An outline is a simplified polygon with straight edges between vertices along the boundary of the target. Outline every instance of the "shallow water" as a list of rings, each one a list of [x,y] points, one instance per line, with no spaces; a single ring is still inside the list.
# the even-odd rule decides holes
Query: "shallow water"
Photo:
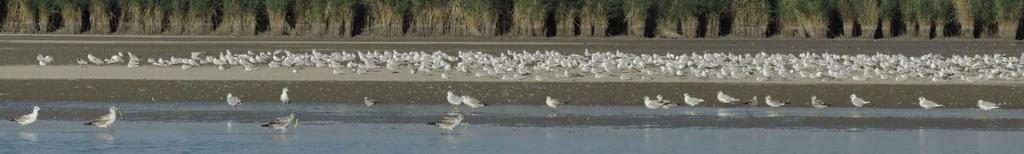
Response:
[[[760,107],[737,107],[719,108],[707,107],[648,110],[639,105],[627,106],[567,105],[554,112],[541,105],[498,105],[475,109],[461,108],[456,110],[444,103],[410,104],[383,104],[368,108],[360,104],[297,102],[287,105],[270,102],[253,102],[233,109],[222,102],[1,102],[0,114],[7,117],[24,114],[34,105],[42,106],[38,123],[20,129],[10,122],[0,123],[0,148],[0,153],[92,153],[96,152],[129,153],[352,153],[675,153],[683,152],[690,153],[1014,153],[1024,149],[1017,145],[1024,136],[1024,110],[1014,109],[985,112],[969,109],[940,109],[930,110],[903,108],[830,108],[822,110],[803,107],[787,107],[775,109]],[[438,128],[424,124],[451,112],[466,113],[468,126],[457,129],[455,135],[443,135]],[[108,106],[118,106],[125,114],[111,130],[85,126],[80,123],[105,113]],[[300,120],[299,126],[283,132],[258,127],[260,122],[280,116],[293,111]]]
[[[460,130],[454,135],[440,135],[436,128],[421,124],[355,124],[301,125],[285,133],[259,128],[253,123],[206,123],[130,122],[120,123],[110,131],[82,126],[78,123],[58,121],[40,121],[40,123],[21,130],[11,127],[0,127],[0,148],[1,153],[179,153],[183,152],[198,153],[425,153],[678,153],[682,152],[691,153],[1014,153],[1024,150],[1018,143],[1024,134],[1010,131],[935,130],[927,129],[885,130],[758,129],[754,128],[712,129],[707,128],[627,129],[611,127],[509,127],[483,125],[474,125]]]

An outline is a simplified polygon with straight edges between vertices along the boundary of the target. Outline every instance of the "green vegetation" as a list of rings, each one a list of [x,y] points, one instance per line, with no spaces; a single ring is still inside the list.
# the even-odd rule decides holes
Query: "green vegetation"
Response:
[[[765,38],[769,37],[812,38],[840,37],[847,38],[896,38],[907,39],[962,38],[1019,39],[1018,33],[1024,10],[1024,1],[1020,0],[717,0],[713,1],[705,0],[1,0],[5,16],[0,24],[0,32],[7,33],[113,34],[206,35],[331,37],[581,37],[593,38],[614,37],[702,38],[728,37],[733,38]]]

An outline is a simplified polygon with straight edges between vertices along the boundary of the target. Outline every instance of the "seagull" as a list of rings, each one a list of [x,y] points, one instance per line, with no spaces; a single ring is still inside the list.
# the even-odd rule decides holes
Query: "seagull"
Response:
[[[919,106],[927,110],[930,109],[943,106],[933,101],[929,100],[924,97],[919,97]]]
[[[765,103],[769,106],[774,108],[778,107],[782,107],[782,106],[790,104],[787,102],[782,102],[774,100],[771,99],[773,98],[769,95],[764,97],[765,101]]]
[[[286,87],[282,89],[282,93],[280,97],[280,101],[284,104],[289,104],[291,103],[289,99],[288,92],[288,88]]]
[[[719,102],[727,104],[731,104],[737,102],[741,101],[740,100],[731,96],[725,94],[721,91],[718,91],[717,94],[717,98]]]
[[[448,102],[452,105],[457,107],[458,105],[462,104],[462,97],[454,94],[452,91],[447,91],[447,95],[446,98]]]
[[[83,68],[85,68],[86,65],[89,65],[89,62],[84,61],[86,60],[78,59],[78,67]]]
[[[295,120],[295,114],[291,112],[288,116],[280,117],[273,120],[265,123],[260,126],[263,127],[267,127],[272,128],[276,130],[283,131],[287,131],[287,127],[292,124],[292,121]],[[291,125],[294,127],[298,124],[294,125]]]
[[[982,100],[978,100],[977,102],[978,108],[982,110],[987,111],[1000,108],[998,105],[992,102]]]
[[[110,113],[102,116],[90,122],[84,123],[84,125],[88,125],[97,127],[102,128],[107,128],[113,124],[116,121],[117,117],[116,113],[118,112],[118,108],[116,107],[110,107],[109,110]]]
[[[644,96],[643,101],[644,104],[646,108],[651,109],[668,109],[673,107],[678,106],[678,104],[672,103],[667,102],[667,101],[655,99],[652,99],[648,96]]]
[[[545,101],[547,106],[551,108],[553,111],[556,110],[557,110],[558,105],[567,104],[570,102],[564,102],[558,99],[551,98],[550,96],[547,96]]]
[[[692,107],[698,105],[706,100],[699,98],[695,97],[691,97],[688,93],[684,93],[684,103]]]
[[[811,100],[810,104],[815,108],[820,109],[826,108],[833,105],[830,104],[827,104],[822,101],[823,100],[818,100],[816,96],[811,96]]]
[[[54,59],[50,56],[44,56],[41,54],[40,54],[36,57],[37,59],[39,67],[40,66],[46,66],[50,63],[52,63]]]
[[[453,116],[446,116],[441,120],[427,123],[428,125],[432,125],[437,126],[444,130],[445,131],[441,133],[443,134],[450,134],[453,130],[455,128],[459,125],[465,120],[463,115],[461,114],[457,114]]]
[[[461,102],[471,108],[478,108],[486,106],[486,104],[481,103],[478,99],[470,97],[471,96],[465,95],[463,97],[462,95],[462,100]]]
[[[378,103],[378,102],[375,98],[369,97],[364,97],[364,103],[367,107],[371,107]]]
[[[671,103],[671,101],[666,99],[664,99],[662,95],[657,95],[656,97],[657,101],[663,104],[667,104]]]
[[[242,100],[237,97],[234,96],[230,93],[228,93],[226,97],[226,100],[227,104],[231,106],[231,107],[235,107],[242,104]]]
[[[10,118],[9,121],[16,122],[18,125],[19,123],[19,128],[23,127],[24,126],[29,125],[33,123],[37,120],[38,114],[39,109],[40,111],[40,107],[36,106],[34,106],[33,109],[33,111],[29,114],[24,115],[17,118]]]
[[[851,94],[850,97],[851,102],[854,106],[859,108],[866,104],[870,103],[870,101],[866,101],[863,99],[858,97],[854,94]]]

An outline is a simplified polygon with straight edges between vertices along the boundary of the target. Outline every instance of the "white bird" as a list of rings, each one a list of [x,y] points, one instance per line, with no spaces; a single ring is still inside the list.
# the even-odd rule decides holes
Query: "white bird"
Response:
[[[369,97],[364,97],[364,103],[367,107],[371,107],[378,103],[378,102],[375,98]]]
[[[706,100],[699,98],[690,96],[688,93],[684,93],[684,103],[692,107],[698,105]]]
[[[790,103],[786,102],[783,102],[775,100],[772,100],[772,98],[769,94],[769,96],[764,96],[765,102],[768,106],[775,108],[776,107],[781,107]]]
[[[866,101],[863,99],[858,97],[854,94],[851,94],[850,97],[851,103],[856,107],[862,107],[866,104],[870,103],[870,101]]]
[[[943,106],[943,105],[937,103],[933,101],[929,100],[924,97],[919,97],[919,106],[927,110],[930,109]]]
[[[78,59],[77,60],[77,64],[81,65],[79,66],[82,67],[86,67],[86,65],[90,64],[86,61],[80,58]]]
[[[657,101],[658,101],[663,104],[667,104],[671,103],[671,101],[666,99],[664,99],[662,95],[657,95],[656,97]]]
[[[19,123],[19,128],[24,126],[29,125],[33,123],[37,120],[38,114],[39,109],[40,111],[40,107],[36,106],[34,106],[32,112],[28,114],[21,116],[17,118],[10,118],[9,121],[16,122],[18,125]]]
[[[237,97],[234,96],[230,93],[228,93],[226,97],[226,103],[232,107],[234,107],[242,104],[242,100]]]
[[[455,93],[451,91],[447,91],[447,93],[446,98],[449,103],[454,106],[458,106],[458,105],[462,104],[462,97],[454,94]]]
[[[109,113],[98,118],[90,122],[84,123],[86,125],[95,126],[101,128],[107,128],[113,124],[116,121],[117,117],[118,108],[116,107],[110,107],[109,109]]]
[[[717,93],[717,97],[718,101],[722,103],[729,104],[735,103],[740,101],[740,100],[731,96],[725,94],[721,91],[718,91]]]
[[[820,109],[826,108],[830,106],[831,106],[831,104],[827,104],[822,101],[823,100],[818,100],[816,96],[811,96],[811,100],[810,104],[815,108]]]
[[[987,111],[1000,108],[998,105],[992,102],[982,100],[978,100],[977,103],[978,108],[982,110]]]
[[[552,110],[556,110],[558,106],[558,105],[567,104],[569,103],[567,102],[562,102],[561,100],[552,98],[549,96],[547,96],[545,101],[547,106],[551,108]]]
[[[441,120],[427,123],[428,125],[432,125],[437,126],[444,130],[443,134],[448,134],[452,132],[454,128],[455,128],[459,125],[465,120],[463,115],[461,114],[457,114],[453,116],[446,116]]]
[[[486,104],[481,103],[478,99],[470,97],[471,96],[465,95],[463,97],[462,95],[462,100],[461,102],[471,108],[478,108],[486,106]]]
[[[40,53],[37,57],[38,65],[41,66],[46,66],[50,63],[52,63],[54,59],[50,56],[44,56],[41,54]]]
[[[287,127],[291,124],[294,128],[297,125],[292,125],[293,120],[295,120],[295,114],[291,112],[288,116],[280,117],[273,120],[265,123],[260,126],[262,127],[266,127],[281,131],[287,131]]]
[[[289,104],[291,103],[289,99],[288,92],[288,88],[286,87],[282,89],[282,93],[280,97],[280,101],[284,104]]]
[[[646,108],[651,109],[667,109],[677,106],[679,104],[669,103],[663,100],[653,99],[652,99],[648,96],[644,96],[643,98],[643,102]]]

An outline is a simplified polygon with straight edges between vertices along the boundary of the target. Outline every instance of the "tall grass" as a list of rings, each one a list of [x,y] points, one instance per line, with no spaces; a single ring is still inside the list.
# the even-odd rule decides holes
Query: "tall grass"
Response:
[[[187,11],[184,12],[184,34],[204,34],[212,32],[217,27],[214,23],[216,9],[217,10],[220,6],[219,0],[188,0]],[[180,1],[185,1],[183,0],[177,0]]]
[[[185,32],[186,24],[189,22],[187,17],[188,9],[188,5],[189,1],[183,0],[176,0],[167,2],[170,3],[166,7],[168,8],[167,15],[168,20],[165,27],[163,31],[164,34],[184,34]]]
[[[905,25],[905,29],[906,35],[902,36],[909,38],[921,38],[922,33],[921,28],[919,21],[919,15],[915,12],[921,8],[917,4],[919,0],[899,0],[899,13],[901,18],[899,20],[903,22],[903,25]],[[923,34],[927,36],[927,33]]]
[[[999,7],[998,3],[996,1],[988,0],[971,0],[972,12],[972,16],[974,16],[974,24],[975,28],[973,37],[989,38],[993,38],[998,37],[998,32],[997,28],[998,24],[998,21],[1000,17],[1000,13],[1004,12],[1003,7]]]
[[[917,27],[914,28],[917,34],[917,38],[924,39],[930,39],[932,36],[932,28],[937,24],[936,22],[935,7],[931,6],[936,2],[933,0],[912,0],[910,5],[913,5],[914,9],[908,12],[908,14],[913,14],[916,21]],[[935,34],[941,36],[942,31],[936,31]]]
[[[239,36],[261,35],[276,36],[339,37],[362,36],[395,37],[413,36],[420,37],[492,37],[497,36],[522,37],[608,37],[613,34],[634,37],[687,38],[707,37],[768,38],[768,24],[778,16],[779,36],[805,38],[823,38],[827,36],[832,11],[837,9],[842,23],[842,37],[918,38],[923,39],[934,37],[985,38],[1015,39],[1024,4],[1021,0],[0,0],[4,3],[5,13],[0,30],[7,33],[57,33],[74,34],[84,32],[98,34],[234,35]],[[959,28],[947,30],[947,24]]]
[[[584,2],[584,0],[559,0],[554,4],[554,14],[556,22],[556,28],[557,36],[564,37],[572,37],[576,36],[575,32],[577,27],[577,20],[580,16]]]
[[[5,32],[26,33],[35,33],[37,29],[35,21],[36,21],[36,17],[38,1],[34,0],[9,0],[6,7],[8,12],[4,22],[5,26],[3,26]]]
[[[39,32],[45,33],[53,31],[52,27],[51,22],[54,16],[59,15],[55,13],[58,10],[54,6],[54,2],[48,1],[37,1],[35,6],[37,7],[35,15],[37,16],[36,20],[36,31]]]
[[[581,32],[580,36],[591,37],[603,37],[607,36],[606,32],[609,24],[608,18],[609,10],[611,10],[609,7],[612,0],[584,0],[582,5],[579,11],[579,20]]]
[[[973,8],[971,0],[953,0],[953,6],[955,14],[955,19],[960,25],[959,33],[962,38],[970,38],[973,31],[975,27],[975,21],[974,23],[975,18],[973,15]]]
[[[114,18],[113,14],[114,14],[112,7],[114,4],[114,0],[90,0],[88,8],[89,9],[90,25],[90,31],[93,33],[97,33],[104,34],[113,32],[114,28],[110,25]]]
[[[782,36],[787,37],[814,38],[824,38],[826,33],[824,28],[826,23],[825,19],[824,8],[821,1],[782,0],[781,0],[779,1],[780,20],[780,24],[782,27]]]
[[[623,0],[623,10],[625,14],[625,21],[627,26],[626,31],[626,35],[633,36],[644,36],[645,21],[648,17],[647,16],[647,11],[655,4],[653,0]]]
[[[327,0],[325,3],[326,6],[324,10],[324,18],[327,23],[326,31],[328,36],[338,36],[349,37],[353,35],[353,27],[355,20],[354,16],[355,16],[354,6],[358,5],[362,5],[358,1],[354,0]]]
[[[405,13],[409,8],[411,1],[407,0],[367,0],[366,5],[369,10],[368,25],[365,30],[368,35],[377,36],[398,36],[403,35],[403,28]]]
[[[535,37],[544,36],[544,29],[543,29],[545,13],[545,8],[544,1],[540,0],[515,0],[512,9],[512,35],[523,37]]]
[[[411,12],[416,16],[411,16],[412,20],[410,24],[409,34],[415,36],[438,36],[443,35],[446,29],[450,28],[452,19],[453,14],[451,14],[453,10],[449,5],[449,1],[445,0],[418,0],[412,2]]]
[[[269,24],[265,33],[271,35],[286,35],[289,30],[289,24],[286,18],[290,10],[289,10],[292,6],[291,0],[265,0],[263,3],[265,7],[265,11],[267,15],[268,24]]]
[[[84,9],[82,8],[86,5],[85,1],[79,0],[60,0],[55,7],[55,9],[59,9],[59,13],[61,17],[62,22],[58,31],[65,34],[74,34],[81,33],[84,29],[82,14]]]
[[[452,14],[456,16],[461,16],[465,22],[464,23],[465,31],[466,35],[473,36],[493,36],[497,35],[497,16],[498,10],[497,5],[498,1],[484,0],[463,0],[462,4],[463,10],[457,14]]]
[[[899,15],[899,2],[896,0],[881,0],[878,5],[881,11],[880,18],[880,24],[878,28],[880,28],[879,32],[881,33],[880,37],[887,38],[892,37],[895,31],[892,26],[894,21],[894,17]],[[879,36],[877,33],[875,36]]]
[[[1002,11],[996,11],[997,15],[998,31],[999,38],[1006,39],[1012,39],[1016,38],[1016,33],[1018,30],[1019,25],[1019,21],[1022,17],[1022,13],[1024,13],[1024,3],[1020,0],[998,0],[997,7],[1000,7]]]
[[[716,38],[722,35],[722,26],[720,22],[722,17],[726,13],[731,11],[730,3],[727,1],[700,1],[697,6],[700,8],[699,13],[705,16],[706,20],[705,31],[703,35],[706,38]]]
[[[250,0],[223,0],[222,2],[224,15],[223,18],[222,25],[218,27],[216,31],[223,34],[238,35],[256,35],[256,18],[257,8],[260,4],[260,1]]]
[[[733,23],[732,36],[748,38],[762,38],[766,37],[769,19],[770,8],[768,0],[732,0]]]

